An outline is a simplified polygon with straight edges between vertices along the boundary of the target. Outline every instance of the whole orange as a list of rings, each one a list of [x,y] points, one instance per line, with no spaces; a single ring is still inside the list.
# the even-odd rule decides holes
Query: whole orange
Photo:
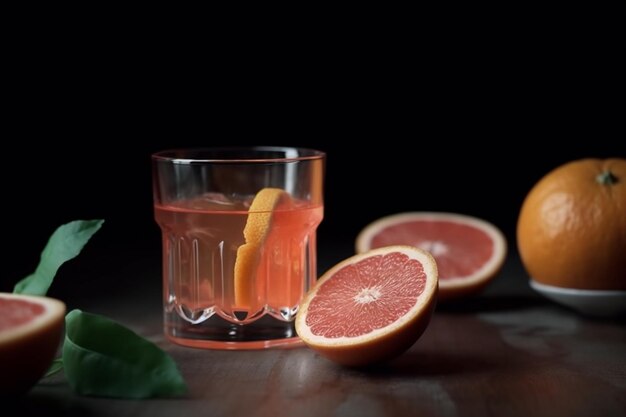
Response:
[[[517,241],[522,261],[531,278],[541,283],[560,287],[582,289],[626,290],[626,159],[587,159],[570,162],[555,169],[540,180],[532,189],[523,203],[517,226]]]

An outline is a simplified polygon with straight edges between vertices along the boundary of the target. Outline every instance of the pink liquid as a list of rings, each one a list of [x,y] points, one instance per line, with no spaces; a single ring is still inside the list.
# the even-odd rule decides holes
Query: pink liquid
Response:
[[[176,342],[193,346],[237,348],[232,342],[271,343],[266,340],[294,337],[293,322],[299,301],[316,279],[315,231],[323,217],[323,208],[295,200],[287,207],[279,208],[272,213],[271,229],[261,250],[260,262],[254,276],[247,277],[250,305],[237,305],[235,301],[234,273],[237,250],[244,242],[243,232],[248,216],[249,201],[228,201],[219,195],[207,194],[206,196],[165,206],[155,205],[155,217],[163,232],[163,261],[166,334]]]

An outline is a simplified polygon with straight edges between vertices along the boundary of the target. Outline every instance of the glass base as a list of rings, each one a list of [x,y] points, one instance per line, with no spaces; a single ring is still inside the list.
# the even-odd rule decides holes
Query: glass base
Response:
[[[272,348],[283,348],[303,346],[303,341],[296,335],[294,321],[286,322],[267,315],[252,323],[246,324],[234,324],[216,315],[201,323],[192,324],[182,319],[174,313],[165,313],[165,335],[170,341],[183,346],[208,349],[237,350],[254,350]]]

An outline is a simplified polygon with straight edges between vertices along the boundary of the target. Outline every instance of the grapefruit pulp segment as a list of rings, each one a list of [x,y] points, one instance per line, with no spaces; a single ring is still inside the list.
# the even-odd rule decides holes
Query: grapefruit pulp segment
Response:
[[[384,217],[365,227],[356,239],[356,251],[362,252],[379,247],[397,244],[414,246],[429,251],[437,262],[440,281],[439,302],[477,293],[496,276],[503,264],[506,253],[506,240],[500,230],[490,223],[474,217],[453,213],[409,212]]]
[[[324,274],[302,302],[296,320],[296,330],[303,341],[321,354],[341,364],[352,366],[361,366],[389,359],[402,353],[412,345],[426,328],[435,305],[438,279],[435,261],[426,251],[402,245],[376,249],[344,260]]]
[[[41,378],[51,363],[61,338],[65,311],[65,304],[53,298],[0,293],[0,374],[2,378],[0,382],[0,396],[10,396],[24,393]]]

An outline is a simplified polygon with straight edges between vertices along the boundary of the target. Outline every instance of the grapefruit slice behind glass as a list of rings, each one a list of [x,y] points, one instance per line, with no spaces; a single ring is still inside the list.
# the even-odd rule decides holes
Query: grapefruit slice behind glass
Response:
[[[384,217],[366,226],[358,236],[356,242],[356,249],[359,254],[374,248],[392,245],[410,245],[429,251],[436,260],[439,273],[439,302],[459,298],[479,292],[497,275],[505,259],[507,242],[500,230],[490,223],[474,217],[452,213],[410,212]]]
[[[349,366],[362,366],[390,359],[402,353],[412,346],[427,327],[435,305],[438,279],[435,261],[427,252],[413,247],[403,246],[391,246],[356,255],[339,263],[324,274],[302,302],[296,320],[296,332],[305,343],[322,355],[338,363]]]
[[[41,378],[51,363],[61,338],[65,311],[65,305],[61,302],[52,298],[0,293],[0,376],[0,397],[24,393]]]

